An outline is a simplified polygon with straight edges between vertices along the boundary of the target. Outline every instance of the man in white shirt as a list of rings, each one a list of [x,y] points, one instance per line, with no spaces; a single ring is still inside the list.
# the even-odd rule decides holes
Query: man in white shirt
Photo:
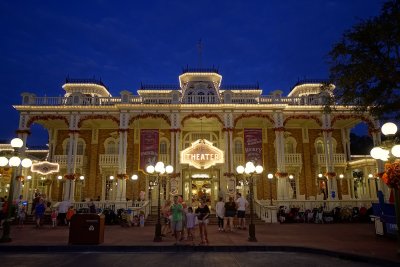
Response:
[[[248,201],[239,193],[237,193],[237,197],[238,197],[236,201],[237,207],[238,226],[239,229],[246,229],[245,214],[246,209],[248,205]]]
[[[60,201],[58,208],[58,216],[59,224],[62,225],[66,225],[66,214],[70,205],[71,205],[69,201],[65,200],[61,202]]]

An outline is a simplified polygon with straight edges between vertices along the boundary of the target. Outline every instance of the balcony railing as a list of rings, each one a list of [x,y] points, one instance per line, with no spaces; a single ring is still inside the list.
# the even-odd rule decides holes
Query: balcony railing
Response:
[[[331,162],[335,165],[343,165],[347,163],[346,159],[345,154],[334,154],[333,157],[333,162]],[[326,164],[326,158],[324,154],[318,154],[316,155],[317,159],[317,164],[321,165]]]
[[[54,155],[54,159],[53,157],[54,162],[55,162],[63,166],[67,165],[67,161],[68,155]],[[86,160],[86,157],[82,155],[77,155],[76,158],[76,166],[83,166]],[[74,157],[73,158],[74,160]]]
[[[302,165],[302,155],[299,153],[287,153],[289,154],[285,154],[285,164],[288,165]]]
[[[118,165],[119,157],[119,155],[117,154],[100,154],[99,163],[102,166],[113,166]]]
[[[80,96],[58,97],[51,97],[23,96],[22,105],[41,106],[59,106],[68,105],[91,106],[110,106],[118,104],[171,104],[175,103],[196,104],[217,104],[221,103],[232,104],[275,104],[298,105],[321,105],[322,101],[322,98],[315,96],[293,97],[287,97],[268,95],[264,96],[252,95],[237,95],[233,94],[226,102],[222,96],[210,95],[199,96],[197,95],[184,97],[184,98],[173,100],[173,96],[169,95],[165,96],[152,96],[146,95],[142,96],[134,95],[115,97]]]

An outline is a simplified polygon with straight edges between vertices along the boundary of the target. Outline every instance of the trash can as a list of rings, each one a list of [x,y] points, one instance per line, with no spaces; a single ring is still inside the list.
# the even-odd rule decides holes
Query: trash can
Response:
[[[69,233],[69,244],[100,244],[104,242],[104,227],[105,217],[102,213],[101,215],[95,214],[74,214],[71,219]]]

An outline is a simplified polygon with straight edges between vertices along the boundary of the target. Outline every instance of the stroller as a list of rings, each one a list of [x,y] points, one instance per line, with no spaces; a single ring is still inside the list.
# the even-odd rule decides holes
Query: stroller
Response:
[[[122,226],[120,227],[128,227],[132,226],[132,224],[129,218],[128,212],[126,211],[127,210],[121,209],[121,211],[119,215],[117,216],[120,216],[119,221],[120,225]]]

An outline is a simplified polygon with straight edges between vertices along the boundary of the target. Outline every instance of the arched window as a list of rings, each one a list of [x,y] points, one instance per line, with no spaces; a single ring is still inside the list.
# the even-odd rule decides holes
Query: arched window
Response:
[[[85,153],[85,143],[83,139],[79,138],[77,142],[77,149],[76,154],[79,155],[84,155]],[[69,149],[70,148],[69,143],[70,139],[69,138],[65,138],[63,142],[63,150],[65,155],[68,155]]]
[[[160,154],[168,154],[167,149],[167,142],[165,141],[161,141],[160,144]]]
[[[237,154],[241,154],[243,153],[243,149],[242,142],[240,140],[236,140],[234,144],[234,153]]]
[[[285,140],[285,145],[284,150],[285,148],[285,153],[290,154],[296,153],[296,148],[297,144],[296,140],[292,137],[287,137]]]
[[[315,143],[315,147],[317,155],[318,154],[323,154],[325,153],[324,144],[322,139],[317,139]]]
[[[105,142],[105,153],[108,154],[118,154],[119,150],[118,145],[119,144],[118,141],[113,138],[108,138]]]
[[[75,154],[80,155],[84,155],[85,149],[85,144],[83,140],[81,139],[79,139],[77,143],[77,153]]]

